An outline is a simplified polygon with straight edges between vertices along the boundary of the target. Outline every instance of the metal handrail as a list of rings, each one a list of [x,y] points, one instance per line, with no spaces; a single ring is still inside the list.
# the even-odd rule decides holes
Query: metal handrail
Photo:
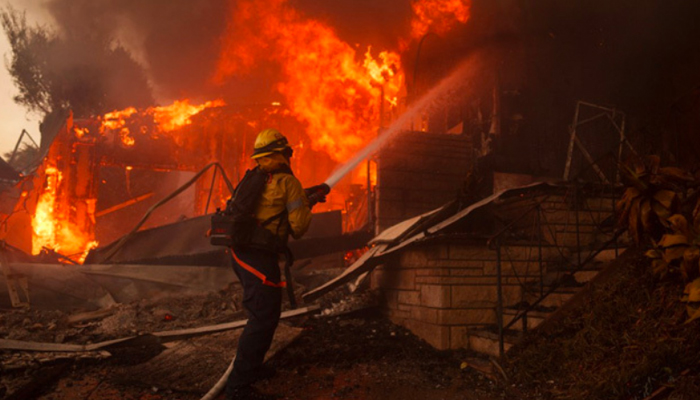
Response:
[[[580,270],[618,239],[627,229],[619,229],[611,239],[607,241],[584,260],[576,268],[564,275],[565,276],[573,276],[576,272],[580,272]],[[564,280],[559,279],[559,282],[555,282],[546,293],[542,295],[534,302],[524,309],[521,313],[516,315],[508,324],[503,327],[507,329],[514,325],[517,320],[521,319],[526,314],[531,311],[536,307],[548,296],[559,288]]]
[[[549,198],[549,194],[547,197],[521,215],[521,216],[516,219],[512,221],[498,232],[492,236],[487,240],[487,245],[489,249],[496,249],[492,245],[495,240],[500,239],[501,236],[510,231],[511,228],[517,223],[521,221],[526,217],[529,216],[532,211],[538,210],[543,202]]]
[[[560,288],[565,281],[565,277],[572,276],[593,260],[601,252],[606,249],[612,244],[617,242],[620,236],[624,233],[625,229],[617,230],[612,238],[587,256],[585,260],[581,260],[581,245],[579,211],[579,184],[574,184],[574,194],[576,234],[576,245],[578,257],[578,262],[576,266],[553,283],[545,293],[544,288],[544,279],[542,249],[542,237],[540,216],[542,212],[542,203],[548,199],[549,195],[500,230],[487,241],[488,247],[496,251],[497,289],[497,304],[496,308],[499,342],[499,352],[502,357],[504,353],[504,332],[521,320],[524,325],[522,330],[527,331],[527,314],[532,311],[548,296]],[[533,211],[537,211],[538,247],[538,260],[540,272],[540,297],[520,311],[510,320],[508,324],[504,324],[503,311],[502,278],[502,258],[501,249],[503,245],[503,238],[515,225],[531,215]],[[613,198],[613,213],[615,208]]]

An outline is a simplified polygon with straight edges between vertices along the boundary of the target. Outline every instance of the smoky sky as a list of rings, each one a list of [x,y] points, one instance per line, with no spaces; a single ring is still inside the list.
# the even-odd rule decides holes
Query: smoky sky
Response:
[[[280,71],[273,65],[261,65],[246,76],[235,76],[223,87],[216,87],[209,81],[214,72],[232,3],[226,0],[105,0],[97,2],[90,0],[51,0],[46,6],[64,34],[115,39],[133,52],[136,59],[144,63],[160,97],[171,99],[183,97],[205,97],[213,95],[232,97],[234,102],[267,102],[274,94],[273,87]],[[305,17],[319,20],[333,27],[342,40],[357,48],[361,55],[370,44],[376,51],[397,49],[399,37],[408,33],[411,9],[408,1],[385,1],[379,2],[368,0],[343,1],[295,0],[288,4],[299,9]]]
[[[661,0],[473,0],[470,20],[444,36],[429,34],[423,41],[418,55],[416,40],[401,55],[409,87],[415,81],[426,87],[436,82],[464,57],[479,51],[490,56],[486,74],[499,74],[503,89],[521,93],[527,125],[531,126],[537,146],[560,146],[577,99],[615,106],[635,117],[630,130],[659,130],[674,101],[700,86],[700,3],[694,0],[665,1]],[[230,11],[228,0],[52,0],[46,5],[63,32],[118,39],[145,65],[160,99],[223,97],[228,101],[250,103],[279,100],[273,88],[281,78],[279,67],[262,63],[250,74],[234,77],[224,86],[214,86],[210,79],[215,69]],[[340,38],[358,49],[360,55],[370,43],[375,51],[398,50],[398,42],[409,35],[411,8],[409,0],[289,0],[288,4],[299,9],[302,14],[332,26]]]
[[[61,32],[68,35],[103,37],[116,40],[132,52],[135,58],[145,64],[149,75],[162,96],[170,99],[188,96],[197,96],[207,89],[206,81],[214,67],[219,46],[219,39],[226,25],[227,2],[223,0],[152,0],[148,1],[130,0],[106,0],[102,1],[80,0],[52,0],[47,5]]]

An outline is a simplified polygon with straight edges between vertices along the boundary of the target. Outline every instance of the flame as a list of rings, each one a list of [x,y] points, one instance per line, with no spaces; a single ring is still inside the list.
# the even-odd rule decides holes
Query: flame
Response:
[[[118,130],[126,125],[126,119],[130,117],[138,111],[134,107],[130,107],[120,111],[115,111],[108,113],[103,116],[103,122],[100,128],[100,133],[104,134],[106,130]]]
[[[188,99],[175,101],[171,106],[149,108],[145,113],[152,114],[155,121],[161,132],[170,132],[192,123],[191,118],[203,110],[212,107],[219,107],[226,104],[221,100],[209,101],[199,105],[194,105],[190,104]]]
[[[441,35],[446,33],[452,29],[456,23],[466,23],[470,16],[471,0],[417,0],[412,3],[412,8],[414,13],[414,17],[411,23],[412,32],[411,37],[415,39],[421,38],[429,32],[431,32]]]
[[[32,251],[33,254],[39,254],[44,247],[55,249],[59,247],[56,241],[56,225],[53,217],[56,204],[56,195],[58,185],[62,178],[62,174],[53,165],[45,168],[46,181],[44,191],[39,197],[34,215],[32,219],[33,236]]]
[[[57,194],[63,179],[63,174],[53,165],[47,165],[44,170],[45,182],[44,189],[38,199],[35,212],[32,218],[32,254],[36,255],[46,248],[50,249],[69,257],[80,263],[85,259],[89,250],[99,244],[88,234],[83,232],[71,221],[69,216],[58,203]],[[94,212],[94,207],[89,207]]]
[[[100,134],[105,135],[111,132],[116,132],[123,145],[127,147],[131,147],[135,145],[136,139],[127,125],[131,123],[133,118],[137,117],[143,117],[149,119],[155,123],[155,131],[153,134],[173,132],[182,127],[192,123],[192,117],[207,108],[224,106],[226,104],[221,100],[208,101],[202,104],[196,105],[190,103],[189,99],[177,100],[172,104],[168,106],[149,107],[143,110],[138,110],[134,107],[130,107],[123,110],[117,110],[107,113],[101,117],[102,122],[99,130]],[[140,126],[140,132],[144,134],[149,132],[147,126]],[[76,135],[79,137],[77,128],[75,129]]]
[[[398,54],[385,51],[374,57],[369,48],[361,60],[353,47],[339,39],[331,28],[320,22],[306,18],[290,6],[286,0],[273,0],[266,2],[246,0],[231,2],[233,13],[223,39],[224,44],[214,78],[214,82],[222,82],[233,74],[246,72],[258,62],[273,61],[281,66],[282,74],[276,89],[287,99],[287,103],[295,117],[307,124],[306,134],[310,137],[312,149],[326,152],[333,159],[340,162],[347,160],[366,143],[374,137],[379,126],[379,115],[383,100],[395,105],[404,81]]]
[[[90,133],[88,128],[81,128],[76,126],[72,129],[74,129],[75,136],[79,139],[83,138],[85,136]]]
[[[130,135],[130,131],[128,128],[124,127],[119,132],[119,136],[121,140],[122,144],[123,144],[128,147],[132,147],[135,143],[135,138],[131,137]]]

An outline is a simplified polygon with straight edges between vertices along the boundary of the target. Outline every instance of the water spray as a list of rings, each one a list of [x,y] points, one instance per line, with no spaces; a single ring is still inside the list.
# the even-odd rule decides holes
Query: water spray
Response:
[[[473,70],[473,63],[470,59],[464,62],[447,77],[431,89],[417,101],[413,104],[383,132],[371,142],[362,149],[351,159],[337,169],[325,180],[325,184],[330,188],[334,187],[338,182],[358,165],[386,144],[392,137],[401,132],[404,127],[418,114],[440,99],[451,91],[460,86],[460,81],[469,70]]]

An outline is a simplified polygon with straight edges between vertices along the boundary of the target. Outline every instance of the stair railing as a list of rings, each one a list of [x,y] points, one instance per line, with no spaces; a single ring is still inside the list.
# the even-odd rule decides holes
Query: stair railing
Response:
[[[581,197],[581,189],[578,183],[572,183],[570,187],[573,192],[573,207],[574,217],[577,259],[574,267],[561,277],[557,279],[545,290],[544,280],[545,264],[543,253],[543,247],[552,245],[556,248],[564,261],[569,262],[562,250],[567,247],[559,244],[556,238],[557,232],[552,232],[542,206],[552,195],[547,195],[524,213],[500,230],[488,240],[488,247],[496,252],[497,295],[496,314],[499,342],[499,354],[503,357],[505,344],[505,331],[520,321],[524,333],[528,328],[528,314],[540,305],[543,300],[557,290],[570,277],[580,271],[592,261],[604,250],[615,244],[615,250],[617,256],[617,243],[624,230],[616,230],[612,237],[587,255],[586,259],[582,259],[581,230],[581,222],[579,213],[586,210],[581,210],[581,204],[586,203]],[[504,249],[509,262],[514,271],[516,271],[512,258],[509,257],[507,249],[510,235],[514,234],[517,229],[522,229],[522,223],[526,218],[533,217],[534,213],[534,226],[536,231],[537,261],[539,280],[539,297],[532,303],[526,303],[525,307],[517,312],[515,316],[505,325],[504,320],[503,273]],[[542,234],[544,225],[549,227],[554,243],[549,243],[544,239]],[[611,190],[612,209],[610,213],[615,214],[615,186],[609,183]],[[519,282],[524,294],[529,283],[525,280]],[[599,229],[602,221],[593,221]],[[527,262],[531,260],[529,256]]]

